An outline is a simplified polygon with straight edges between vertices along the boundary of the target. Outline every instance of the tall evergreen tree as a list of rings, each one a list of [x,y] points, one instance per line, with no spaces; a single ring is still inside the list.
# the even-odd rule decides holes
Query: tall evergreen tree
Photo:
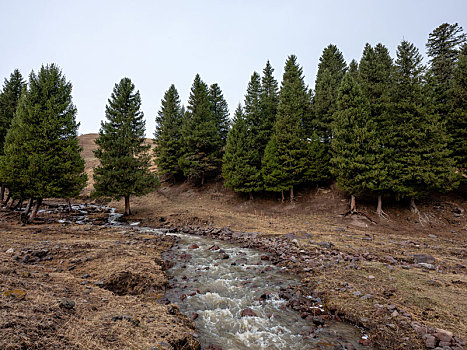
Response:
[[[5,155],[2,159],[2,177],[7,177],[6,182],[13,185],[11,189],[21,197],[35,199],[36,203],[30,217],[33,220],[44,198],[49,197],[67,198],[76,196],[85,185],[87,177],[84,171],[84,161],[81,157],[77,134],[79,124],[76,121],[76,108],[72,102],[72,84],[67,82],[60,69],[56,65],[42,66],[37,75],[33,71],[29,78],[29,89],[23,93],[10,129],[7,134],[4,151]]]
[[[449,135],[451,138],[450,149],[457,166],[462,173],[462,176],[466,176],[467,172],[467,44],[465,44],[460,54],[455,69],[454,67],[450,94],[451,98],[450,103],[450,115],[448,127]]]
[[[358,80],[358,64],[356,60],[354,59],[350,62],[349,66],[348,71],[353,78]]]
[[[130,215],[130,196],[140,196],[148,193],[156,188],[159,184],[157,177],[150,172],[150,145],[145,143],[145,128],[144,113],[140,110],[141,104],[140,91],[135,91],[135,87],[129,78],[122,78],[120,82],[116,84],[106,106],[105,114],[107,121],[102,122],[98,137],[95,141],[98,147],[94,154],[100,160],[100,165],[94,169],[94,189],[93,196],[108,196],[116,199],[125,198],[125,215]]]
[[[460,49],[466,40],[466,35],[457,23],[453,24],[444,23],[439,26],[430,34],[426,45],[427,53],[430,58],[430,72],[433,76],[434,82],[434,86],[433,93],[435,105],[435,111],[445,118],[448,113],[448,107],[449,93],[453,71],[459,55]]]
[[[209,91],[209,97],[211,112],[216,123],[216,128],[218,129],[223,145],[225,145],[230,125],[228,105],[224,98],[221,90],[218,84],[215,83],[210,86]]]
[[[447,145],[447,140],[445,127],[424,94],[423,85],[423,78],[424,68],[422,64],[422,58],[417,48],[405,40],[398,46],[397,57],[395,64],[395,78],[393,90],[394,105],[391,114],[393,121],[393,129],[390,135],[390,148],[395,149],[391,157],[391,171],[394,181],[392,188],[399,197],[411,198],[411,208],[416,211],[414,200],[427,193],[431,190],[447,190],[455,186],[455,174],[451,157]]]
[[[257,168],[250,164],[251,150],[249,143],[247,141],[249,131],[242,107],[239,105],[236,110],[232,127],[228,135],[227,142],[223,159],[222,173],[225,180],[226,187],[230,188],[237,192],[250,193],[250,199],[252,195],[251,181],[256,177]]]
[[[158,173],[167,176],[175,182],[177,177],[181,172],[178,161],[182,154],[181,130],[183,118],[182,110],[179,95],[173,83],[165,93],[161,103],[161,108],[156,119],[156,126],[154,144],[155,142],[154,152],[156,157],[155,162],[158,167]]]
[[[206,176],[217,174],[220,170],[222,158],[222,148],[223,144],[217,124],[211,111],[211,106],[209,100],[208,88],[197,73],[191,89],[187,110],[182,128],[183,155],[179,163],[186,177],[200,182],[203,186]]]
[[[260,158],[262,159],[264,155],[265,149],[271,137],[277,113],[277,109],[279,101],[278,92],[279,90],[277,81],[273,75],[274,70],[268,60],[265,67],[263,70],[263,75],[261,79],[261,88],[260,101],[261,115],[260,122],[258,126],[258,131],[256,143],[258,147]]]
[[[377,44],[374,48],[367,44],[364,49],[363,55],[359,65],[359,79],[362,91],[370,103],[370,116],[373,122],[378,126],[376,130],[376,139],[379,147],[373,149],[375,159],[373,163],[373,177],[369,187],[378,197],[377,213],[382,216],[382,195],[390,190],[391,186],[391,174],[388,169],[391,149],[387,145],[392,126],[390,114],[391,102],[391,91],[393,75],[393,62],[386,47],[381,44]]]
[[[280,92],[277,117],[275,122],[271,145],[266,148],[263,164],[275,165],[280,168],[275,170],[271,169],[271,173],[280,173],[286,176],[279,179],[280,188],[286,188],[290,190],[290,201],[294,199],[293,187],[312,179],[307,178],[309,167],[321,166],[318,164],[310,164],[310,151],[312,143],[319,143],[319,140],[307,136],[305,126],[310,114],[310,103],[308,90],[305,85],[302,70],[298,65],[296,56],[292,55],[287,59]],[[270,181],[265,177],[266,186],[265,190],[272,191],[277,191],[279,187],[268,185],[276,181]],[[277,154],[277,158],[273,154]]]
[[[249,192],[251,198],[253,192],[257,192],[263,190],[263,183],[261,171],[261,158],[264,151],[262,148],[263,146],[259,139],[262,137],[263,117],[261,102],[261,80],[259,74],[254,72],[251,77],[247,88],[247,92],[245,96],[245,121],[248,131],[244,141],[248,148],[248,153],[243,161],[247,163],[245,166],[253,170],[248,172],[250,176],[247,179],[246,177],[242,187],[244,192]]]
[[[338,90],[340,83],[347,69],[346,63],[342,54],[335,45],[330,44],[323,51],[322,55],[319,60],[318,69],[315,84],[315,92],[313,100],[314,123],[318,133],[326,144],[329,152],[329,146],[332,137],[331,132],[331,125],[334,114],[336,110]]]
[[[16,68],[10,76],[10,81],[5,78],[2,91],[0,94],[0,156],[4,154],[4,144],[6,135],[14,116],[22,91],[26,86],[22,76],[18,69]],[[4,181],[0,179],[1,186],[0,193],[0,200],[4,201],[4,194],[5,186]]]
[[[374,164],[374,150],[378,148],[377,139],[375,132],[376,127],[374,122],[371,117],[370,106],[357,81],[353,78],[351,74],[347,73],[344,77],[339,88],[339,93],[337,103],[337,110],[334,116],[333,131],[331,169],[337,181],[338,186],[351,194],[351,199],[350,212],[356,211],[355,197],[369,190],[368,186],[372,179],[372,175]]]

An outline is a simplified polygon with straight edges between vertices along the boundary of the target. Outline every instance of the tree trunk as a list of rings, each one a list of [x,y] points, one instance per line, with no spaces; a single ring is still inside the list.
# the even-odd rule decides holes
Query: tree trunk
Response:
[[[4,203],[5,208],[6,207],[11,197],[10,193],[8,193],[7,197]]]
[[[204,184],[205,178],[204,173],[201,178],[201,186],[205,185]]]
[[[294,200],[294,194],[293,185],[290,189],[290,202],[292,203]]]
[[[286,201],[285,200],[284,191],[281,191],[282,198],[282,202]]]
[[[33,198],[30,198],[28,201],[27,205],[23,214],[27,216],[29,213],[33,204]]]
[[[415,203],[415,202],[414,198],[411,198],[410,205],[410,210],[415,214],[420,214],[420,213]]]
[[[376,212],[379,216],[382,216],[383,212],[382,207],[382,196],[380,193],[378,196],[378,202]]]
[[[70,198],[67,198],[66,201],[68,208],[68,210],[71,214],[72,210],[72,207]]]
[[[23,200],[24,199],[20,198],[17,203],[13,208],[13,210],[21,209],[22,208]]]
[[[2,182],[0,192],[0,200],[3,201],[4,199],[5,190],[5,186]]]
[[[249,192],[249,200],[253,200],[253,193],[251,192]]]
[[[131,196],[127,195],[125,197],[125,210],[124,215],[126,216],[131,215],[130,204],[130,197]]]
[[[14,205],[14,204],[16,200],[17,199],[13,198],[10,203],[6,206],[6,208],[11,209],[13,209]]]
[[[35,218],[37,214],[42,203],[42,198],[38,198],[34,206],[29,218],[29,222],[32,222]]]
[[[354,195],[351,195],[350,206],[350,212],[355,212],[356,210],[356,200]]]

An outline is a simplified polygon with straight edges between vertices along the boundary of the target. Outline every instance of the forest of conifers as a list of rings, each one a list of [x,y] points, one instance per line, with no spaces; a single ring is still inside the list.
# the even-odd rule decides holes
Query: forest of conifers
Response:
[[[243,105],[239,104],[231,121],[227,104],[219,84],[206,85],[198,74],[194,79],[186,108],[182,105],[176,87],[172,84],[164,95],[156,120],[155,145],[154,149],[158,175],[171,182],[189,180],[202,185],[206,180],[222,175],[227,187],[250,196],[265,192],[274,192],[294,198],[294,188],[306,185],[336,182],[338,187],[351,195],[353,211],[356,197],[363,195],[378,198],[378,213],[382,215],[382,196],[414,200],[431,192],[454,190],[465,177],[467,150],[467,51],[466,36],[459,25],[445,23],[430,32],[426,46],[429,63],[426,67],[418,48],[408,41],[401,42],[393,59],[384,44],[365,45],[360,61],[345,62],[343,55],[335,45],[327,46],[320,57],[314,90],[306,86],[302,69],[295,55],[287,57],[280,87],[273,74],[274,70],[268,60],[261,75],[255,72],[251,75]],[[87,180],[77,138],[76,108],[72,102],[70,84],[56,65],[50,64],[30,74],[28,85],[16,69],[5,82],[0,97],[0,164],[1,200],[7,187],[8,198],[17,199],[18,204],[29,198],[26,214],[36,202],[31,217],[35,216],[44,197],[72,198],[79,194]],[[129,78],[123,78],[113,89],[96,143],[99,147],[95,153],[101,164],[94,170],[94,196],[125,197],[125,213],[129,214],[129,196],[146,194],[158,186],[160,180],[148,170],[151,162],[148,146],[144,144],[145,128],[139,92]]]

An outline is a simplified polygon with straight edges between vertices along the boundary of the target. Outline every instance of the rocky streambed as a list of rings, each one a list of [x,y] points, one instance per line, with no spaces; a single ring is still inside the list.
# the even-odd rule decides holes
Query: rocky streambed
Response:
[[[336,321],[324,311],[321,298],[315,295],[299,295],[296,288],[300,283],[299,279],[287,273],[287,269],[271,262],[273,256],[258,251],[220,240],[185,234],[175,234],[179,239],[176,245],[164,257],[173,265],[167,272],[171,278],[166,296],[171,302],[179,305],[181,311],[193,319],[200,335],[200,343],[208,349],[364,349],[358,342],[366,338],[358,328]]]

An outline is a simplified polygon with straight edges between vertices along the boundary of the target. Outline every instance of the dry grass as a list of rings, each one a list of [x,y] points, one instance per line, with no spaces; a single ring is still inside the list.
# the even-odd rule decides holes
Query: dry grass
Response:
[[[157,303],[163,292],[167,280],[161,269],[161,252],[169,248],[172,243],[168,240],[162,240],[152,235],[142,236],[129,231],[97,227],[46,225],[24,228],[3,225],[0,235],[1,246],[0,257],[2,263],[0,270],[0,349],[7,349],[131,349],[150,349],[159,344],[178,344],[180,349],[194,340],[188,334],[193,331],[191,322],[171,307]],[[45,249],[47,253],[40,261],[25,263],[24,257]],[[69,298],[75,302],[75,307],[69,310],[60,306],[60,301]],[[15,289],[26,292],[23,299],[4,293]],[[5,253],[8,248],[14,248],[14,253]],[[31,234],[40,228],[40,233]]]

